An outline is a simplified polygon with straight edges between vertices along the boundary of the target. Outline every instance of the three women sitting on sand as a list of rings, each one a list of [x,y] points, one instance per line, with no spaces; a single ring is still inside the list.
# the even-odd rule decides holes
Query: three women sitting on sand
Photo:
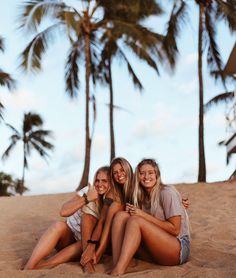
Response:
[[[143,159],[136,168],[134,177],[130,163],[123,158],[117,158],[112,161],[109,174],[109,167],[102,167],[96,172],[94,180],[94,187],[89,187],[86,195],[81,191],[62,206],[61,216],[69,216],[66,222],[58,222],[52,225],[41,237],[24,269],[33,269],[53,266],[80,258],[80,262],[86,272],[94,272],[93,264],[98,262],[110,243],[111,237],[113,264],[112,275],[119,275],[124,274],[133,256],[148,261],[163,265],[177,265],[187,262],[190,247],[189,234],[189,226],[187,214],[183,204],[188,207],[188,203],[181,202],[180,195],[174,187],[162,184],[159,167],[153,159]],[[48,260],[43,259],[55,248],[60,251]]]

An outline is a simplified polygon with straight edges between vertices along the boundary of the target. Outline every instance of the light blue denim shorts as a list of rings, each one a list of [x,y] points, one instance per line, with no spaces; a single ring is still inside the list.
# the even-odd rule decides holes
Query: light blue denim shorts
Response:
[[[181,245],[180,258],[180,264],[182,264],[186,262],[187,262],[190,252],[190,240],[188,235],[185,235],[180,238],[177,239],[179,240]]]

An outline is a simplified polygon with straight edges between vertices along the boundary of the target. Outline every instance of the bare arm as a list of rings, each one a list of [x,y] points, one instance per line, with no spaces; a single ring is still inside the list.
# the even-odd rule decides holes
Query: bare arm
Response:
[[[102,209],[100,218],[98,221],[96,226],[95,227],[91,237],[91,240],[95,241],[99,241],[99,240],[101,236],[105,220],[107,215],[108,209],[109,207],[106,205],[104,205]],[[85,265],[92,260],[94,260],[95,254],[96,244],[88,243],[87,247],[86,248],[81,257],[80,263],[84,266]]]
[[[168,219],[164,221],[157,218],[147,213],[140,209],[133,206],[134,205],[127,204],[126,207],[126,211],[130,213],[130,215],[134,215],[142,217],[148,221],[156,225],[170,234],[174,236],[176,236],[179,234],[181,225],[181,216],[179,215],[171,217]]]
[[[85,197],[81,196],[79,196],[76,192],[76,195],[62,205],[62,207],[60,211],[60,215],[63,217],[67,217],[71,215],[81,208],[86,204],[86,201]],[[95,188],[91,186],[89,186],[89,189],[87,193],[87,197],[88,201],[93,201],[97,199],[98,198],[98,194]]]

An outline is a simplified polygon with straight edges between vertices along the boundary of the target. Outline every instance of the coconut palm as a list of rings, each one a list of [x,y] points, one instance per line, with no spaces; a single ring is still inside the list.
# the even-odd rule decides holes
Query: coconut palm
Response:
[[[10,137],[10,144],[2,155],[2,159],[5,160],[10,154],[13,149],[20,140],[23,144],[23,169],[22,178],[17,190],[21,195],[22,195],[25,190],[24,184],[25,178],[25,169],[28,169],[28,157],[31,153],[32,150],[36,150],[42,158],[46,159],[48,156],[47,150],[53,150],[53,145],[47,141],[48,137],[52,136],[52,131],[42,129],[43,127],[43,121],[39,114],[29,112],[24,114],[23,124],[21,132],[19,131],[12,126],[13,125],[7,124],[13,133]]]
[[[198,67],[199,89],[199,130],[198,134],[199,150],[199,164],[198,181],[202,182],[206,181],[205,151],[204,144],[204,89],[202,73],[202,63],[204,50],[207,49],[207,65],[211,71],[215,71],[222,72],[222,62],[218,46],[216,40],[216,30],[217,24],[222,20],[226,23],[230,31],[233,32],[236,30],[236,0],[230,0],[225,1],[221,0],[195,0],[198,10],[199,21],[198,32]],[[169,52],[172,53],[172,57],[176,56],[178,52],[176,38],[180,31],[181,24],[184,20],[188,10],[188,6],[187,1],[181,0],[176,0],[174,3],[168,26],[165,44],[169,46]],[[221,76],[222,80],[224,80],[223,74]]]
[[[140,21],[150,16],[159,15],[163,12],[160,7],[155,1],[136,1],[123,1],[121,6],[120,2],[118,6],[117,1],[111,1],[110,6],[105,8],[106,13],[114,17],[118,14],[125,20],[125,24],[121,26],[115,22],[112,26],[108,27],[101,38],[101,42],[103,43],[103,48],[101,54],[101,60],[99,66],[100,70],[98,71],[102,72],[102,81],[108,85],[109,89],[109,116],[110,138],[110,162],[115,156],[115,146],[114,123],[114,108],[120,109],[121,108],[114,105],[114,95],[112,73],[112,60],[120,59],[126,65],[135,87],[141,91],[143,90],[142,84],[135,72],[125,52],[127,49],[132,52],[139,59],[144,61],[159,74],[156,58],[161,61],[162,60],[161,49],[158,48],[163,40],[163,36],[159,34],[146,30],[141,36],[135,32],[134,24],[140,25]],[[114,5],[117,5],[115,10]]]
[[[0,86],[6,86],[9,90],[13,90],[14,89],[16,85],[16,81],[12,78],[10,74],[5,72],[0,68]],[[0,51],[4,52],[5,47],[4,46],[4,40],[0,35]],[[0,119],[3,118],[2,115],[4,107],[2,103],[0,101]]]
[[[120,29],[129,28],[129,32],[136,32],[137,37],[147,36],[149,30],[143,26],[134,22],[127,23],[123,10],[121,14],[115,12],[118,6],[127,5],[127,1],[112,1],[112,6],[110,1],[103,0],[99,1],[92,1],[86,0],[81,2],[75,6],[69,6],[61,1],[52,1],[34,0],[32,1],[26,1],[21,12],[21,27],[25,27],[27,31],[34,31],[35,36],[22,53],[22,61],[21,65],[23,68],[37,71],[41,69],[41,63],[42,55],[47,49],[49,44],[57,31],[60,31],[68,37],[71,47],[66,63],[65,71],[66,91],[72,97],[76,97],[79,86],[79,62],[82,58],[85,62],[85,91],[86,107],[85,111],[86,115],[85,126],[85,155],[83,172],[79,187],[85,186],[88,182],[90,163],[90,157],[92,138],[92,134],[90,131],[90,109],[89,102],[92,98],[90,91],[90,82],[91,76],[95,84],[97,75],[96,68],[98,54],[101,45],[100,40],[107,28],[114,25],[119,26]],[[42,20],[51,16],[52,24],[44,30],[40,29]],[[148,0],[144,2],[146,6],[152,0]],[[155,35],[152,39],[156,41]],[[137,6],[133,5],[133,10]],[[135,4],[135,0],[131,1]],[[144,1],[140,0],[136,3]]]

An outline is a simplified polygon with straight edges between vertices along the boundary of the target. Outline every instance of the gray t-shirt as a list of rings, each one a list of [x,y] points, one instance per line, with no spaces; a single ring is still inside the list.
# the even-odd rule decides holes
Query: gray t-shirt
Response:
[[[181,225],[180,232],[177,238],[181,238],[182,236],[186,235],[190,236],[189,229],[189,225],[188,216],[186,211],[182,204],[182,201],[179,193],[173,187],[168,185],[161,186],[159,203],[155,212],[154,215],[157,218],[164,221],[169,219],[170,217],[177,216],[181,216]],[[144,204],[143,209],[143,210],[149,213],[150,213],[150,208],[146,208]]]

